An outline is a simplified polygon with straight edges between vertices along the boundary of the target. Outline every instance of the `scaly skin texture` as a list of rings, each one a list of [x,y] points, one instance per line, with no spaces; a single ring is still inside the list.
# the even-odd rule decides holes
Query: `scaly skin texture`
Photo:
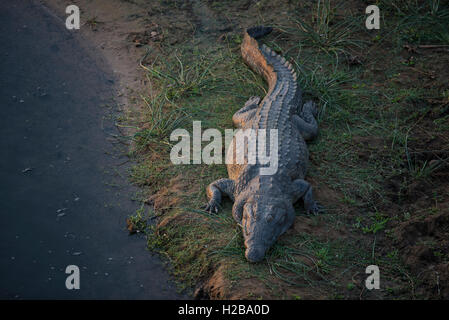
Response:
[[[216,180],[207,187],[208,204],[205,209],[211,212],[218,212],[223,195],[228,196],[234,203],[232,210],[233,217],[242,227],[246,249],[245,256],[251,262],[257,262],[263,259],[267,250],[293,223],[295,216],[293,204],[301,198],[308,213],[317,213],[319,209],[313,198],[312,187],[304,180],[308,164],[308,149],[305,141],[317,136],[316,105],[310,101],[302,105],[302,94],[297,84],[295,71],[289,62],[264,45],[260,47],[256,39],[270,32],[272,28],[259,26],[246,30],[241,48],[243,58],[250,67],[265,78],[268,84],[268,93],[262,100],[258,97],[251,97],[246,103],[244,107],[235,113],[232,119],[235,126],[242,129],[278,129],[278,169],[274,175],[260,175],[260,167],[268,167],[259,163],[248,164],[247,160],[242,164],[236,164],[235,148],[229,148],[227,154],[227,167],[229,178]],[[244,149],[246,154],[248,146]]]

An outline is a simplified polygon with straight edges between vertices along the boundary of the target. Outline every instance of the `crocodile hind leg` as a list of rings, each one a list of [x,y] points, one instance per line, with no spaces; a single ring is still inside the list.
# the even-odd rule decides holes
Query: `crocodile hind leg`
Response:
[[[236,128],[241,128],[243,127],[251,121],[257,110],[257,108],[261,99],[260,97],[255,96],[248,99],[243,108],[242,108],[235,113],[232,118],[233,123]]]
[[[227,195],[234,202],[234,181],[230,179],[224,178],[215,181],[210,184],[209,185],[206,190],[208,199],[209,199],[208,203],[205,207],[205,210],[211,212],[218,213],[219,208],[221,204],[222,194]]]
[[[312,186],[306,181],[302,179],[297,179],[293,181],[292,190],[292,202],[294,203],[302,198],[304,201],[304,206],[307,213],[316,214],[321,210],[320,207],[314,199],[312,190]]]
[[[292,120],[295,125],[305,140],[311,140],[317,136],[318,132],[318,124],[315,118],[317,114],[317,109],[315,104],[313,101],[309,101],[304,104],[301,112],[299,116],[295,115],[292,116]]]

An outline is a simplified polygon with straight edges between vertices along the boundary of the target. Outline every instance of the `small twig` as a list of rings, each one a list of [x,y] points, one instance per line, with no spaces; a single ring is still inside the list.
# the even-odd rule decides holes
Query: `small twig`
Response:
[[[427,49],[438,48],[449,48],[449,45],[418,45],[417,48]]]
[[[414,67],[409,67],[410,69],[422,74],[423,74],[432,78],[435,78],[435,74],[432,72],[430,72],[424,71]]]
[[[130,160],[129,159],[127,160],[122,162],[117,165],[117,166],[121,166],[129,162]]]
[[[150,222],[151,221],[160,217],[164,215],[166,213],[164,212],[161,213],[156,215],[154,215],[150,217],[149,218]]]
[[[449,150],[427,150],[423,151],[412,151],[409,153],[414,154],[419,154],[428,153],[432,154],[439,153],[449,153]]]

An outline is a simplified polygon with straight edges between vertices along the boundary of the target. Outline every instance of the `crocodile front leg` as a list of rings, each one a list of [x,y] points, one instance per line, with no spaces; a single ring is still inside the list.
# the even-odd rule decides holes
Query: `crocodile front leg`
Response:
[[[318,132],[318,126],[317,122],[315,118],[317,114],[317,109],[315,103],[311,101],[309,101],[304,104],[301,112],[299,116],[294,114],[292,117],[292,122],[297,128],[300,132],[304,139],[305,140],[311,140],[317,136]]]
[[[208,203],[205,208],[206,211],[218,213],[219,208],[221,204],[222,194],[226,195],[234,202],[234,181],[230,179],[223,178],[213,182],[208,186],[206,190],[208,199],[209,199]]]
[[[260,97],[254,96],[250,98],[249,98],[245,104],[244,107],[239,110],[233,115],[232,119],[233,123],[236,128],[241,128],[249,123],[254,116],[256,112],[261,99]]]
[[[320,208],[316,202],[313,197],[312,186],[306,181],[302,179],[297,179],[293,181],[292,190],[292,202],[294,203],[298,201],[299,199],[303,198],[305,208],[307,213],[317,214],[320,210]]]

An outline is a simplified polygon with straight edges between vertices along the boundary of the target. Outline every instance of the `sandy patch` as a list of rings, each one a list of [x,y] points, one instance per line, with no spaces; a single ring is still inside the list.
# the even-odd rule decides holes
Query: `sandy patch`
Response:
[[[62,0],[41,0],[41,4],[58,17],[63,24],[68,16],[65,12],[66,6],[70,4],[77,5],[80,9],[80,29],[71,31],[74,36],[79,38],[86,50],[100,65],[107,72],[113,72],[117,93],[115,98],[121,111],[125,112],[127,116],[132,117],[138,106],[135,102],[145,90],[146,81],[143,70],[140,66],[140,61],[148,48],[138,44],[138,39],[132,37],[133,34],[139,34],[155,27],[146,19],[148,15],[144,8],[130,1],[114,0],[100,0],[96,1],[82,0],[74,0],[69,2]],[[152,36],[158,36],[154,32]]]

